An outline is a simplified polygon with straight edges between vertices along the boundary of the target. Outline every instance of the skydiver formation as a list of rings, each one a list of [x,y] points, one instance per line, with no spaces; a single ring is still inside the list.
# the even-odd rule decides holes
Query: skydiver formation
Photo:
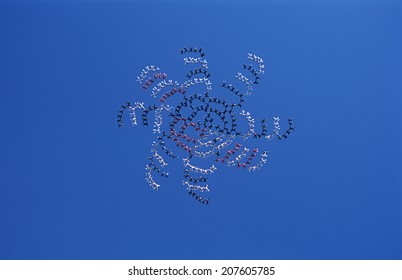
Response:
[[[273,131],[268,134],[268,124],[264,118],[261,122],[261,132],[256,132],[255,121],[251,114],[243,109],[245,97],[253,93],[253,86],[260,83],[261,76],[264,72],[264,67],[263,59],[253,54],[248,53],[248,59],[252,64],[242,64],[247,76],[239,71],[235,77],[242,87],[237,87],[225,81],[220,86],[238,98],[238,102],[234,103],[229,102],[222,98],[209,95],[212,90],[211,74],[208,70],[208,64],[203,48],[187,47],[180,49],[180,54],[189,56],[183,58],[185,64],[192,64],[196,66],[185,75],[187,79],[182,83],[168,79],[168,75],[155,66],[146,66],[136,79],[147,92],[152,86],[151,95],[159,101],[158,105],[145,106],[143,102],[127,102],[121,106],[117,118],[118,127],[123,126],[123,115],[128,109],[130,122],[134,125],[138,125],[136,110],[141,111],[141,123],[144,127],[149,125],[149,113],[154,113],[153,132],[157,135],[152,144],[151,153],[145,168],[146,180],[153,189],[158,190],[160,186],[155,179],[155,175],[168,178],[169,172],[164,171],[168,165],[166,158],[179,158],[179,150],[183,154],[182,158],[184,172],[182,184],[188,192],[189,196],[204,205],[210,205],[209,198],[205,195],[211,191],[208,184],[208,176],[217,170],[216,163],[251,171],[259,170],[267,161],[268,154],[266,150],[262,151],[255,147],[249,148],[240,142],[248,142],[252,139],[279,140],[287,139],[294,130],[293,118],[288,118],[288,127],[285,132],[280,133],[279,117],[273,117]],[[202,159],[212,158],[212,164],[202,168],[191,162],[197,158]],[[169,104],[170,97],[177,94],[183,97],[178,104]],[[244,133],[237,125],[240,119],[246,121],[247,129]],[[203,163],[211,161],[202,160]]]

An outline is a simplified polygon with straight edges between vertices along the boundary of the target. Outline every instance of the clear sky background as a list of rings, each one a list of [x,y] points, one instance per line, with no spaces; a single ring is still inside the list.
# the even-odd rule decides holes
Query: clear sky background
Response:
[[[402,259],[402,253],[402,109],[402,32],[402,9],[400,1],[232,1],[203,1],[65,2],[5,1],[0,4],[0,259]],[[145,65],[155,64],[181,83],[188,69],[183,64],[179,49],[186,46],[203,47],[207,55],[214,96],[227,94],[218,87],[222,80],[233,80],[250,51],[262,57],[266,64],[266,72],[254,94],[246,99],[245,105],[256,119],[280,116],[284,125],[288,116],[294,117],[296,130],[287,141],[266,142],[270,162],[256,174],[222,167],[209,179],[211,206],[204,207],[188,197],[181,182],[182,169],[180,160],[170,162],[172,177],[163,180],[160,191],[153,191],[144,180],[144,169],[154,135],[151,128],[126,126],[118,129],[115,122],[119,106],[126,101],[145,101],[150,105],[151,100],[136,81],[137,75]]]

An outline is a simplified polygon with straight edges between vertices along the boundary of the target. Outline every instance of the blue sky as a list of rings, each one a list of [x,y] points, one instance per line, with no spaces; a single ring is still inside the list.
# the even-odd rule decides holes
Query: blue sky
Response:
[[[399,1],[250,1],[246,3],[178,1],[166,3],[161,1],[125,2],[5,2],[0,2],[0,121],[2,129],[0,140],[0,259],[402,259],[402,200],[401,123],[402,7]],[[176,80],[183,81],[188,69],[183,64],[179,49],[186,46],[202,47],[206,52],[215,95],[226,94],[218,87],[222,80],[233,80],[250,51],[264,58],[266,71],[254,94],[246,99],[247,110],[257,119],[279,116],[284,122],[289,115],[295,119],[296,132],[286,141],[266,143],[270,161],[261,171],[251,173],[220,167],[217,173],[210,177],[211,206],[203,207],[188,197],[182,185],[182,169],[180,160],[171,162],[172,176],[163,180],[160,191],[153,191],[144,180],[144,169],[154,136],[151,128],[126,126],[118,129],[115,123],[118,107],[127,100],[153,102],[136,81],[137,75],[145,65],[155,64]]]

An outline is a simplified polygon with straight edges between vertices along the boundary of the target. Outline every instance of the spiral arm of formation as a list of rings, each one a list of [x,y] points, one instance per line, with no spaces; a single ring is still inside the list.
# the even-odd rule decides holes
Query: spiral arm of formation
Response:
[[[244,99],[253,93],[253,88],[258,85],[264,72],[264,62],[262,58],[250,53],[248,55],[249,64],[243,64],[242,72],[238,72],[235,77],[240,86],[235,86],[226,81],[222,81],[221,88],[234,95],[237,102],[230,102],[212,95],[212,84],[205,53],[202,48],[187,47],[179,50],[184,57],[184,62],[193,68],[185,75],[186,80],[182,83],[169,79],[168,75],[154,65],[146,66],[140,73],[137,78],[143,89],[158,101],[155,105],[146,106],[143,102],[127,102],[121,106],[117,118],[117,127],[123,127],[123,117],[127,116],[132,125],[152,126],[155,136],[145,169],[145,178],[151,188],[158,190],[161,186],[156,178],[170,176],[166,170],[170,159],[181,157],[183,165],[183,178],[182,183],[189,196],[204,205],[210,205],[209,193],[208,176],[216,172],[219,165],[224,165],[250,171],[259,170],[267,161],[268,154],[266,150],[246,146],[248,140],[253,138],[267,141],[287,139],[294,130],[293,118],[288,118],[287,129],[281,133],[280,120],[278,116],[273,118],[271,132],[268,128],[268,121],[264,119],[260,121],[261,127],[257,132],[255,120],[248,111],[243,110]],[[242,117],[247,125],[247,130],[242,132],[237,123]],[[192,161],[197,158],[207,163],[207,167],[202,167]],[[179,95],[179,102],[171,102],[173,96]],[[149,124],[152,116],[154,121]]]

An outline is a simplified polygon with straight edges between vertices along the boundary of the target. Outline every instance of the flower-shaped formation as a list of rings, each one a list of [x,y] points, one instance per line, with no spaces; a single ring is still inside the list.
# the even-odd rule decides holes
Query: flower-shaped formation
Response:
[[[167,164],[167,158],[174,158],[181,157],[183,162],[184,174],[182,183],[187,190],[189,195],[204,205],[209,205],[209,199],[205,194],[209,192],[208,175],[214,173],[217,169],[216,165],[221,164],[251,171],[255,171],[261,168],[267,161],[267,151],[253,147],[249,148],[245,145],[252,140],[261,140],[286,139],[294,129],[292,117],[288,119],[288,128],[284,132],[280,133],[279,117],[273,117],[273,132],[269,133],[266,119],[261,120],[261,129],[257,131],[254,119],[249,112],[242,109],[245,97],[253,93],[253,87],[259,83],[265,67],[262,58],[252,54],[248,54],[248,59],[251,64],[243,64],[243,70],[247,75],[240,72],[236,75],[239,87],[233,85],[225,81],[221,85],[231,96],[236,98],[236,103],[211,95],[212,89],[211,74],[208,70],[208,65],[204,51],[200,48],[189,47],[180,50],[182,55],[191,55],[184,58],[185,64],[194,65],[193,69],[187,73],[186,80],[182,83],[168,79],[168,75],[155,66],[151,65],[144,68],[136,79],[145,91],[151,91],[151,95],[158,100],[158,105],[145,106],[143,102],[127,102],[121,106],[117,119],[118,126],[122,127],[124,114],[128,109],[131,125],[137,125],[137,114],[141,116],[141,125],[149,126],[150,113],[154,115],[153,131],[156,135],[146,167],[146,179],[149,185],[156,190],[160,187],[154,176],[168,177],[169,173],[165,171]],[[241,127],[240,122],[244,123],[245,130]]]

